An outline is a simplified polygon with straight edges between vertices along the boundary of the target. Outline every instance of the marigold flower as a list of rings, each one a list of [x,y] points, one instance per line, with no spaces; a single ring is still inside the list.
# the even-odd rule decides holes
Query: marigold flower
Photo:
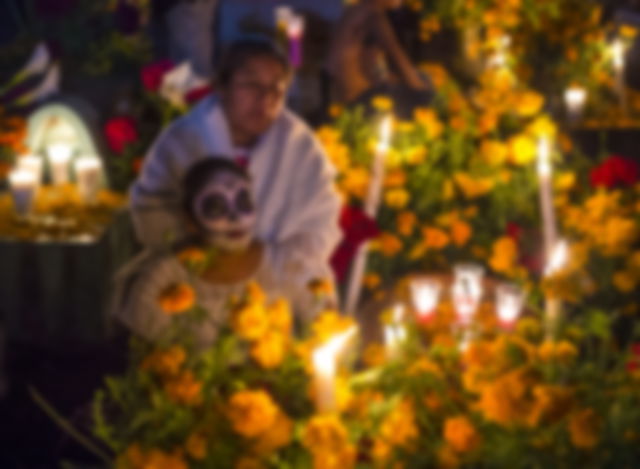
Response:
[[[519,93],[516,99],[516,105],[515,109],[518,114],[523,117],[530,117],[538,113],[541,109],[544,103],[544,97],[538,93],[531,91],[524,91],[526,92]]]
[[[161,291],[158,300],[159,306],[164,313],[168,315],[178,315],[186,312],[194,306],[196,296],[193,288],[189,285],[185,283],[178,283],[168,287]]]
[[[446,418],[443,430],[443,435],[445,440],[453,450],[459,453],[464,453],[473,451],[480,445],[480,436],[473,425],[466,416],[462,416]]]
[[[280,410],[268,393],[263,390],[246,390],[237,392],[231,396],[229,401],[227,415],[234,431],[239,434],[245,437],[250,438],[256,437],[266,431],[273,425]]]
[[[494,186],[494,182],[487,178],[476,178],[466,173],[458,172],[453,177],[456,184],[467,199],[473,199],[481,196],[491,191]]]
[[[402,250],[403,245],[401,240],[397,237],[389,232],[385,232],[380,235],[376,240],[376,244],[379,248],[382,254],[387,257],[391,257],[395,255]]]
[[[183,404],[189,406],[194,406],[199,405],[202,401],[202,397],[201,393],[202,387],[202,383],[196,379],[193,373],[188,370],[184,370],[176,376],[171,378],[165,382],[164,389],[170,399],[177,404]]]
[[[283,298],[279,298],[266,306],[266,313],[270,327],[287,336],[290,334],[292,326],[292,314],[288,301]]]
[[[198,461],[202,460],[206,457],[207,453],[207,441],[206,437],[203,433],[199,432],[192,432],[185,443],[185,449],[187,454],[193,459]]]
[[[508,236],[504,236],[494,242],[492,248],[492,255],[489,261],[491,268],[497,272],[507,274],[513,270],[516,265],[518,257],[518,249],[514,239]]]
[[[380,437],[387,443],[393,446],[406,447],[418,437],[419,433],[415,419],[415,415],[413,403],[406,399],[399,402],[393,410],[386,416],[381,425],[380,430]]]
[[[264,307],[260,304],[252,302],[242,304],[232,312],[232,325],[235,333],[243,339],[251,341],[259,339],[268,329],[269,321]]]
[[[508,154],[508,149],[505,144],[497,140],[484,140],[481,144],[480,151],[480,155],[487,164],[494,166],[500,166],[505,162]]]
[[[414,115],[416,122],[424,128],[427,134],[428,138],[436,140],[435,139],[439,138],[443,131],[444,127],[434,110],[421,108],[414,111]]]
[[[311,326],[314,336],[318,342],[322,343],[329,339],[335,335],[345,331],[354,325],[354,321],[352,318],[345,316],[334,310],[325,310],[315,319]]]
[[[302,443],[312,454],[321,453],[332,453],[337,454],[344,450],[349,444],[349,440],[347,430],[337,416],[332,414],[323,414],[312,417],[303,430],[302,439]]]
[[[455,244],[460,247],[466,244],[470,238],[472,233],[471,226],[467,223],[461,220],[455,220],[451,226],[451,237],[454,243]]]
[[[386,190],[384,197],[385,202],[390,208],[397,209],[401,209],[405,207],[409,201],[410,195],[405,189],[399,188],[399,189]]]
[[[600,419],[593,409],[587,408],[576,412],[571,415],[569,419],[568,426],[571,442],[575,447],[583,449],[592,449],[598,444],[599,438],[599,432],[601,424]]]
[[[410,236],[413,232],[415,226],[417,222],[417,216],[412,212],[405,211],[398,214],[396,221],[398,233],[404,236]]]
[[[313,294],[317,296],[326,296],[334,294],[334,286],[332,282],[327,279],[318,278],[310,281],[308,287]]]
[[[346,193],[358,198],[363,198],[368,190],[369,180],[369,172],[364,168],[358,166],[347,171],[340,182],[340,185]]]
[[[278,412],[274,422],[267,430],[259,435],[256,440],[253,449],[258,455],[266,455],[278,449],[286,446],[290,443],[293,436],[293,422],[282,412]]]
[[[364,277],[363,283],[368,289],[372,290],[379,286],[381,283],[381,279],[379,275],[375,273],[369,272]]]
[[[377,343],[372,343],[367,346],[363,352],[362,358],[367,367],[371,367],[371,368],[380,366],[385,363],[386,355],[386,351],[384,345]]]
[[[194,267],[200,265],[205,262],[207,257],[206,253],[203,249],[195,247],[190,247],[182,250],[178,253],[178,260],[183,264],[189,267],[194,266]]]
[[[558,421],[562,418],[570,411],[573,401],[573,391],[563,386],[551,385],[538,385],[533,390],[534,403],[528,417],[528,424],[533,427],[543,423],[550,423]]]
[[[261,366],[266,369],[271,369],[277,367],[283,360],[286,354],[287,344],[285,336],[279,332],[275,331],[266,331],[259,339],[254,342],[250,352],[252,358]]]
[[[393,102],[388,96],[379,95],[372,98],[371,103],[373,108],[379,111],[384,112],[389,111],[393,108]]]
[[[424,227],[422,231],[424,238],[424,245],[429,249],[434,249],[439,250],[445,248],[449,243],[449,237],[442,229],[428,227]]]
[[[511,161],[518,165],[523,166],[531,164],[535,159],[537,155],[537,145],[535,140],[527,135],[522,134],[514,137],[509,141]]]
[[[163,350],[159,350],[155,351],[149,355],[141,362],[141,370],[150,370],[162,376],[174,376],[179,372],[182,365],[186,359],[186,352],[182,346],[175,345]]]

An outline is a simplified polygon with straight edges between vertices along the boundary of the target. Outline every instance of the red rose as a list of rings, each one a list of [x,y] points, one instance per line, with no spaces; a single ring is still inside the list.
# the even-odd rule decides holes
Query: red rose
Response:
[[[190,105],[197,103],[201,99],[206,96],[212,93],[212,88],[209,84],[201,87],[193,89],[194,90],[189,91],[185,97],[185,101]]]
[[[628,186],[633,185],[638,181],[639,170],[637,162],[619,155],[611,155],[599,165],[591,170],[590,177],[592,187],[603,186],[607,188],[612,188],[619,184]]]
[[[367,240],[377,237],[380,233],[380,231],[375,220],[366,215],[360,208],[345,206],[342,210],[340,217],[340,225],[343,235],[342,241],[334,253],[331,259],[331,263],[338,282],[343,282],[349,269],[352,260],[361,244]]]
[[[123,152],[128,145],[136,142],[138,138],[138,134],[135,122],[131,117],[125,116],[121,116],[110,119],[105,125],[104,130],[109,148],[115,153],[120,154]]]
[[[174,67],[173,62],[167,59],[163,59],[150,64],[149,64],[142,68],[141,73],[141,77],[144,87],[147,91],[156,92],[161,86],[164,75]]]

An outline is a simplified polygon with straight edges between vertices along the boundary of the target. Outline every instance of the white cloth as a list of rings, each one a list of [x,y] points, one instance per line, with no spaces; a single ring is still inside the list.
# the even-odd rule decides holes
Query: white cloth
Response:
[[[300,286],[315,278],[332,279],[328,261],[341,236],[338,224],[340,200],[334,185],[335,172],[318,141],[304,122],[288,110],[284,110],[251,150],[248,169],[251,176],[257,216],[255,236],[265,244],[266,263],[279,278],[278,282],[295,281]],[[233,158],[233,148],[225,115],[217,99],[213,96],[202,101],[188,114],[171,124],[157,139],[146,158],[141,174],[131,189],[131,208],[136,231],[141,242],[147,246],[160,246],[167,241],[167,232],[179,239],[183,234],[180,202],[182,177],[193,163],[210,155],[217,155]]]

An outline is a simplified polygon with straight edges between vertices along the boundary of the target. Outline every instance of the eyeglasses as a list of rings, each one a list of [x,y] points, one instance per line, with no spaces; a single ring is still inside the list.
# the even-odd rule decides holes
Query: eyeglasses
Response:
[[[286,92],[286,83],[279,83],[268,85],[263,84],[256,81],[243,81],[239,80],[231,83],[237,87],[252,95],[255,99],[260,99],[267,97],[273,100],[279,100],[283,98]]]

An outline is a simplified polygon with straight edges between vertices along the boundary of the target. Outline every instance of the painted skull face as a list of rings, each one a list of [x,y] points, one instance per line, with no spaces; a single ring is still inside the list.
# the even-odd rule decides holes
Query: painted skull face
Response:
[[[197,195],[193,203],[193,211],[196,219],[212,246],[227,251],[244,250],[252,240],[255,217],[254,206],[249,181],[231,172],[225,171],[216,174]]]

